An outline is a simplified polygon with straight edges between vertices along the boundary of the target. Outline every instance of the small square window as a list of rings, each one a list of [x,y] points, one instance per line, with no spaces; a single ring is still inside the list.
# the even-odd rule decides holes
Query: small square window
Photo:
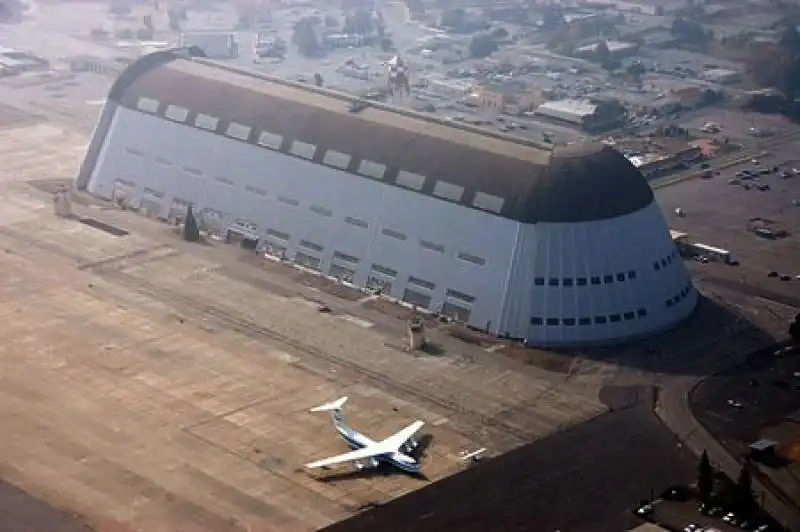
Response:
[[[612,275],[605,275],[603,278],[604,285],[605,284],[610,284],[614,282],[614,279]]]
[[[550,278],[547,285],[555,287],[559,286],[559,279],[555,278]]]
[[[530,321],[531,325],[543,325],[544,321],[542,317],[531,317]]]
[[[660,266],[658,262],[655,262],[653,265],[653,267],[655,271],[659,271],[660,270]]]
[[[609,316],[609,319],[611,323],[617,323],[621,321],[621,316],[618,314],[613,314]]]
[[[637,316],[641,318],[641,317],[645,317],[647,314],[647,313],[646,309],[642,308],[638,309],[637,310]]]
[[[667,261],[665,259],[661,259],[660,264],[662,268],[665,268],[667,265]]]
[[[627,272],[628,278],[629,279],[634,280],[632,279],[636,279],[637,276],[635,271],[632,270]]]
[[[591,318],[587,317],[582,317],[584,318],[579,318],[578,323],[581,326],[586,326],[591,325],[592,321]]]
[[[576,319],[574,318],[564,318],[562,321],[564,326],[575,326],[576,324]]]
[[[672,307],[674,304],[672,299],[666,301],[666,307]]]
[[[617,281],[620,282],[624,282],[625,280],[625,274],[623,273],[618,273],[616,276]]]
[[[667,263],[670,264],[671,264],[672,260],[672,256],[670,254],[667,258]]]
[[[592,276],[591,279],[591,284],[594,285],[600,285],[601,283],[601,278],[598,276]]]
[[[595,316],[594,319],[594,323],[597,324],[606,324],[607,322],[607,317],[605,316]]]
[[[624,319],[627,321],[629,321],[635,319],[635,313],[633,312],[625,312],[623,315]]]
[[[557,318],[547,318],[546,322],[547,326],[558,326],[559,324],[559,319]]]
[[[562,281],[563,286],[568,287],[574,286],[573,285],[573,279],[571,278],[564,278]]]
[[[537,286],[543,286],[545,283],[544,278],[540,277],[536,277],[534,280],[534,284]]]
[[[576,279],[577,286],[586,286],[587,284],[587,278],[583,277],[580,277]]]

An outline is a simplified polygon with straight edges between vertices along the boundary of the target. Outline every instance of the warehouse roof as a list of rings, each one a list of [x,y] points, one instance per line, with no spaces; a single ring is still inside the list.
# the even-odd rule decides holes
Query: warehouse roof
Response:
[[[149,113],[233,138],[333,167],[367,178],[528,223],[544,222],[567,223],[610,218],[636,211],[653,201],[652,191],[643,178],[619,153],[600,145],[553,152],[549,145],[502,135],[464,124],[450,124],[440,119],[379,103],[361,101],[357,97],[285,80],[170,51],[151,54],[140,58],[123,73],[112,88],[109,99],[128,108]]]

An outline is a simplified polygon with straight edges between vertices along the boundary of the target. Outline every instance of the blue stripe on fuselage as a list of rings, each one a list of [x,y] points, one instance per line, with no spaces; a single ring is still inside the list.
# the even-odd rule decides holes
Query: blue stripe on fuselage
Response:
[[[386,462],[406,472],[414,474],[419,473],[419,466],[411,467],[407,465],[396,461],[385,455],[378,455],[374,457],[380,461]],[[364,446],[351,436],[350,431],[344,430],[339,430],[340,435],[351,449],[356,450],[363,448]]]

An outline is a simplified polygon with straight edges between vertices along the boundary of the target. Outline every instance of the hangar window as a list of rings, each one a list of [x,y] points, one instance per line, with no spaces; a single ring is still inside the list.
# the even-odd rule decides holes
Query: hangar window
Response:
[[[164,197],[164,192],[159,191],[151,188],[144,188],[143,193],[144,195],[154,197],[159,199]]]
[[[425,289],[431,291],[435,290],[436,285],[429,281],[412,276],[410,276],[408,280],[408,284],[412,284]]]
[[[587,284],[587,278],[583,277],[580,277],[576,279],[576,282],[577,286],[586,286]]]
[[[323,164],[334,167],[342,169],[347,169],[351,160],[351,156],[347,154],[334,150],[328,149],[325,153],[323,159]]]
[[[568,326],[575,326],[576,324],[576,319],[574,318],[564,318],[562,321],[563,325]]]
[[[402,170],[400,170],[395,181],[400,186],[418,191],[422,189],[425,182],[426,177],[422,175]]]
[[[386,267],[379,264],[372,264],[372,272],[381,274],[388,277],[395,278],[397,277],[398,273],[397,271],[391,268]]]
[[[319,214],[323,216],[329,217],[333,216],[333,212],[329,209],[320,206],[314,205],[313,204],[310,208],[311,211],[317,214]]]
[[[388,294],[391,294],[393,289],[393,283],[386,280],[382,278],[377,277],[371,274],[366,281],[365,286],[367,289],[376,291]]]
[[[140,97],[137,103],[137,107],[139,110],[155,114],[157,113],[160,105],[160,101],[150,98],[144,97]]]
[[[566,278],[562,279],[562,285],[566,287],[570,287],[573,286],[573,279],[571,278]]]
[[[555,287],[559,286],[559,279],[555,278],[550,278],[548,281],[548,286]]]
[[[258,140],[258,144],[264,147],[276,150],[280,150],[283,139],[282,136],[278,135],[265,131],[263,131],[260,135]]]
[[[592,321],[591,318],[587,317],[581,317],[583,318],[579,318],[578,323],[581,326],[587,326],[591,325]]]
[[[353,264],[357,264],[361,261],[359,258],[354,256],[339,252],[340,251],[335,251],[333,255],[333,260],[341,261]]]
[[[661,259],[660,264],[662,268],[665,268],[667,265],[667,263],[665,259]]]
[[[616,276],[617,281],[620,282],[624,282],[625,280],[625,274],[623,273],[618,273]]]
[[[618,314],[611,314],[609,317],[609,321],[612,323],[617,323],[621,321],[621,316]]]
[[[173,166],[173,162],[167,159],[162,157],[156,156],[154,159],[157,164],[164,166]]]
[[[499,214],[502,210],[504,202],[503,198],[491,195],[478,191],[475,195],[473,206],[483,210],[491,211]]]
[[[479,265],[486,265],[486,259],[473,255],[467,253],[459,252],[457,256],[460,260],[473,263]]]
[[[386,171],[386,166],[382,164],[375,162],[367,160],[362,160],[360,164],[357,172],[362,175],[376,179],[383,179],[384,175]]]
[[[179,122],[185,122],[187,118],[189,113],[188,109],[179,106],[173,105],[169,105],[166,110],[164,114],[165,117],[171,120]]]
[[[283,241],[287,241],[290,239],[291,235],[287,233],[272,229],[267,229],[265,234],[269,237],[272,237]]]
[[[127,154],[135,156],[140,157],[144,156],[144,153],[142,151],[132,148],[127,147],[124,149]]]
[[[601,283],[601,278],[598,276],[592,276],[591,279],[591,284],[594,285],[600,285]]]
[[[647,313],[646,309],[642,308],[638,309],[637,310],[637,316],[640,318],[644,317],[648,314]]]
[[[352,225],[363,228],[368,228],[368,222],[365,221],[357,218],[351,217],[346,217],[345,222]]]
[[[655,271],[659,271],[660,270],[660,266],[658,262],[654,262],[656,263],[653,263],[653,268]]]
[[[324,248],[323,246],[307,240],[300,240],[299,246],[316,252],[322,252]]]
[[[558,326],[559,324],[559,319],[557,318],[547,318],[546,321],[546,325],[549,326]]]
[[[356,273],[354,269],[342,266],[333,262],[330,266],[328,274],[332,277],[336,278],[344,282],[352,283],[354,279]]]
[[[614,279],[612,275],[605,275],[603,278],[603,279],[604,284],[612,284],[614,281]]]
[[[461,200],[464,192],[464,187],[440,180],[435,183],[433,193],[435,196],[457,202]]]
[[[196,176],[200,176],[203,174],[201,170],[200,169],[185,165],[180,168],[185,172]]]
[[[251,132],[252,128],[248,126],[234,122],[231,122],[228,127],[226,131],[226,135],[240,140],[247,141]]]
[[[220,176],[218,176],[214,178],[215,182],[217,182],[224,185],[230,186],[234,186],[235,184],[233,180]]]
[[[445,249],[444,245],[438,244],[425,240],[420,240],[419,244],[422,247],[434,251],[441,253],[444,253]]]
[[[424,294],[412,289],[408,288],[404,291],[402,299],[406,302],[421,308],[428,308],[431,303],[431,299],[430,295]]]
[[[632,280],[635,279],[636,279],[637,275],[635,271],[632,270],[627,272],[628,279]]]
[[[215,117],[205,114],[199,113],[195,118],[194,122],[196,127],[207,130],[211,131],[215,131],[219,123],[219,119]]]
[[[597,324],[606,324],[607,322],[607,317],[605,316],[595,316],[594,319],[594,323]]]
[[[542,286],[546,283],[545,282],[544,278],[540,277],[536,277],[535,279],[534,277],[534,285],[537,286]]]
[[[382,229],[382,234],[399,240],[406,240],[407,238],[405,234],[386,228]]]
[[[313,270],[320,271],[321,267],[321,263],[320,259],[307,254],[302,252],[298,252],[295,254],[294,261],[295,263],[305,267]]]
[[[674,304],[673,299],[670,299],[665,302],[666,307],[672,307]]]
[[[531,317],[530,322],[531,325],[543,325],[544,321],[545,320],[541,317]]]
[[[296,140],[292,142],[289,152],[294,155],[307,159],[313,159],[316,150],[316,146],[312,144],[299,141]]]
[[[625,312],[623,315],[624,319],[628,321],[636,319],[635,318],[635,313],[633,312]]]
[[[280,202],[293,206],[298,206],[299,204],[298,200],[279,195],[277,198]]]
[[[458,300],[462,302],[469,303],[473,303],[476,298],[463,292],[456,290],[451,289],[447,289],[446,293],[446,297]]]
[[[248,185],[245,186],[245,191],[249,193],[255,194],[261,196],[266,196],[267,194],[266,190],[254,186]]]

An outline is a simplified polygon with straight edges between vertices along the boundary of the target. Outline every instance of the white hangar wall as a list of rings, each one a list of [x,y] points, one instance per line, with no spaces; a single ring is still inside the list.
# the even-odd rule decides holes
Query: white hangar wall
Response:
[[[110,200],[120,183],[132,185],[132,204],[146,200],[160,203],[160,214],[166,216],[175,200],[193,203],[198,210],[209,209],[225,214],[227,225],[240,220],[255,224],[258,232],[271,245],[285,247],[287,257],[295,257],[297,253],[320,260],[320,269],[327,274],[333,263],[355,270],[354,283],[365,287],[371,277],[391,284],[391,295],[434,309],[449,303],[469,312],[469,322],[482,327],[488,322],[497,323],[519,223],[348,174],[341,171],[117,106],[86,189],[93,194]],[[342,257],[359,259],[356,265]]]
[[[688,272],[679,257],[656,201],[631,214],[595,222],[526,224],[353,175],[340,170],[109,103],[99,126],[99,153],[85,188],[91,193],[111,200],[118,186],[129,187],[129,202],[155,204],[163,217],[174,207],[192,203],[198,209],[219,213],[228,225],[241,222],[252,225],[270,248],[284,250],[288,258],[337,276],[346,271],[357,285],[374,287],[380,282],[391,295],[424,307],[458,314],[473,325],[545,345],[569,345],[610,341],[647,335],[672,326],[691,313],[698,301]]]

